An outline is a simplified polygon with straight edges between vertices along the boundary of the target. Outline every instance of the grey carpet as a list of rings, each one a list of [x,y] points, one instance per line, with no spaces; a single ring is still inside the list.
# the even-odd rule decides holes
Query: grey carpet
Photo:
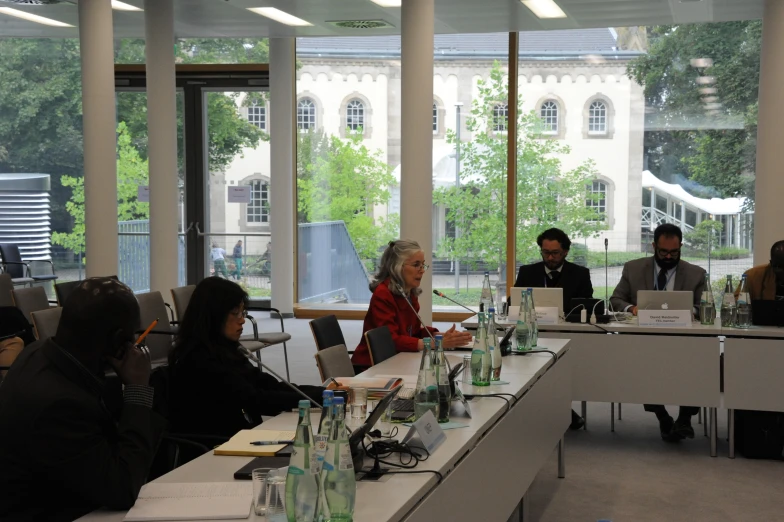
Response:
[[[622,421],[616,421],[616,433],[610,433],[610,404],[588,403],[588,431],[568,432],[566,436],[566,479],[557,479],[557,458],[555,450],[529,490],[529,520],[543,522],[595,522],[602,519],[617,522],[641,522],[680,521],[711,522],[784,521],[784,462],[746,460],[739,453],[735,460],[728,459],[726,411],[719,410],[718,458],[709,457],[709,440],[694,417],[695,439],[673,444],[661,442],[655,415],[644,412],[641,405],[624,404]],[[285,328],[293,337],[287,345],[292,382],[317,385],[319,378],[314,358],[315,347],[307,320],[285,319]],[[363,321],[340,321],[349,350],[353,350],[360,338]],[[262,351],[262,360],[284,376],[283,347],[271,347]],[[263,318],[259,323],[262,330],[278,329],[279,322]],[[495,473],[496,480],[503,480],[503,472]],[[671,414],[677,415],[677,407],[668,407]],[[573,405],[579,413],[579,402]]]

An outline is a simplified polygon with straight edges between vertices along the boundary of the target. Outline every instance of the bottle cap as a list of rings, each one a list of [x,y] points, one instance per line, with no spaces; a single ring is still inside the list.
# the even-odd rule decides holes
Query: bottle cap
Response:
[[[298,407],[301,408],[310,407],[310,402],[307,400],[300,400],[298,403]]]
[[[443,335],[441,334],[436,334],[435,337],[436,340],[441,340],[443,339]]]
[[[334,391],[330,390],[323,390],[322,395],[323,398],[332,397],[334,397]]]
[[[342,397],[335,397],[333,400],[333,405],[343,405],[345,401],[346,400]]]
[[[493,313],[495,312],[495,308],[493,307],[491,307],[488,309],[489,313]]]

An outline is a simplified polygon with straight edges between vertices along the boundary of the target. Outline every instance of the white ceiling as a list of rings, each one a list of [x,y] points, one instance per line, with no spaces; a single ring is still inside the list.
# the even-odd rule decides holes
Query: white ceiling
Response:
[[[662,24],[729,21],[762,18],[764,0],[555,0],[569,17],[558,20],[539,20],[517,0],[435,0],[436,33],[472,33],[601,27],[646,26]],[[382,8],[368,0],[174,0],[176,22],[175,29],[178,37],[255,37],[365,35],[400,34],[400,8]],[[74,25],[74,28],[54,28],[0,14],[0,37],[78,37],[78,21],[76,0],[54,5],[36,6],[16,6],[0,0],[0,6],[10,6]],[[144,13],[114,11],[114,29],[116,37],[144,37]],[[291,28],[247,11],[246,7],[275,7],[311,22],[313,27]],[[337,29],[326,22],[338,20],[367,20],[381,19],[393,25],[393,29],[368,31]],[[144,0],[123,0],[142,8]]]

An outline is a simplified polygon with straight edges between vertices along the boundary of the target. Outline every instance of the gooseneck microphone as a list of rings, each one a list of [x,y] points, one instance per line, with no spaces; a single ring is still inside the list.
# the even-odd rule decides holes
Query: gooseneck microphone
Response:
[[[440,297],[448,300],[467,310],[473,314],[475,315],[477,312],[457,301],[447,296],[438,290],[434,288],[433,293],[436,295]]]
[[[242,345],[237,348],[243,356],[255,362],[261,367],[277,378],[298,394],[313,404],[316,408],[321,409],[323,406],[311,398],[297,387],[279,375],[266,365],[261,362],[255,355]]]
[[[608,239],[606,238],[604,239],[605,253],[605,304],[606,302],[605,309],[605,313],[609,313],[609,304],[608,289],[609,285],[608,276]]]
[[[410,301],[403,288],[399,284],[395,286],[403,296],[405,300],[409,307],[419,320],[421,325],[425,330],[428,335],[432,341],[432,349],[435,350],[436,348],[436,341],[434,337],[427,326],[426,326],[421,317],[415,309]],[[447,357],[444,357],[448,369],[451,373],[451,366]]]

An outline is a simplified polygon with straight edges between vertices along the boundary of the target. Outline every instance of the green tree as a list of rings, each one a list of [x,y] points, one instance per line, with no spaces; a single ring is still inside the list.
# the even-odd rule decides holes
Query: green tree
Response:
[[[708,219],[701,222],[691,232],[687,232],[684,236],[684,241],[695,254],[703,255],[707,255],[710,250],[714,250],[720,246],[720,234],[723,229],[723,224],[718,221]]]
[[[459,238],[446,237],[438,246],[439,256],[469,260],[485,259],[502,268],[506,259],[507,168],[507,132],[494,130],[506,128],[506,117],[499,118],[493,109],[505,105],[508,98],[507,86],[501,66],[495,62],[488,80],[479,80],[478,93],[466,122],[467,129],[472,133],[472,141],[460,143],[460,187],[440,188],[434,191],[434,202],[446,207],[446,219],[456,224],[460,230]],[[518,97],[517,172],[516,192],[517,204],[515,227],[517,231],[516,258],[524,262],[536,258],[536,237],[544,229],[553,226],[568,230],[571,237],[590,237],[603,228],[603,217],[585,203],[596,200],[596,196],[588,191],[588,186],[599,174],[593,162],[589,160],[570,170],[562,168],[561,159],[570,153],[570,148],[559,141],[543,137],[541,119],[535,112],[523,113],[522,97]],[[456,144],[456,135],[450,131],[447,136],[449,143]]]
[[[304,175],[297,180],[298,210],[302,217],[302,222],[343,221],[361,258],[365,260],[376,260],[379,246],[397,237],[399,226],[398,216],[394,214],[387,219],[372,217],[371,213],[374,206],[388,203],[390,198],[389,188],[395,181],[388,166],[383,160],[380,151],[371,152],[362,142],[361,134],[355,134],[344,140],[334,136],[326,138],[316,136],[306,142],[313,144],[307,164],[303,158]]]
[[[149,204],[137,200],[137,186],[148,184],[148,160],[142,158],[132,143],[132,138],[125,124],[120,122],[117,131],[117,147],[118,153],[117,168],[118,182],[117,186],[118,208],[117,217],[118,221],[149,219]],[[85,217],[84,212],[84,177],[63,176],[62,181],[63,186],[71,188],[72,198],[66,204],[66,209],[73,219],[73,230],[69,232],[55,232],[51,235],[53,243],[76,252],[84,252]]]
[[[626,75],[644,86],[646,102],[664,125],[681,126],[685,123],[690,130],[646,132],[645,149],[651,170],[661,178],[670,181],[673,174],[681,174],[698,183],[716,189],[722,197],[744,196],[753,199],[753,174],[755,170],[756,136],[761,39],[761,20],[652,27],[649,53],[632,60]],[[699,76],[712,77],[715,82],[701,84],[696,80]],[[708,63],[692,63],[691,59],[711,59]],[[708,106],[716,111],[705,115],[708,103],[721,104]]]

